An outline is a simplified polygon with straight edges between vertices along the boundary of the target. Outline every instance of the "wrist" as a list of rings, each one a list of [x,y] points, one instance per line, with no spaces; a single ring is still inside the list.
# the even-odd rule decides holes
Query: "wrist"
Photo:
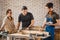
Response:
[[[30,28],[32,25],[27,26]]]
[[[31,26],[28,26],[29,29]]]

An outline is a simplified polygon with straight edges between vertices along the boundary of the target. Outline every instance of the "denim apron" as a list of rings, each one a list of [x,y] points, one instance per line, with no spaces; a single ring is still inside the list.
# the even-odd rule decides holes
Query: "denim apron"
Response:
[[[48,38],[44,40],[54,40],[54,33],[55,27],[51,25],[46,25],[46,31],[50,33],[48,34],[52,35]],[[53,19],[51,18],[46,17],[48,23],[49,21],[52,22],[53,22]]]

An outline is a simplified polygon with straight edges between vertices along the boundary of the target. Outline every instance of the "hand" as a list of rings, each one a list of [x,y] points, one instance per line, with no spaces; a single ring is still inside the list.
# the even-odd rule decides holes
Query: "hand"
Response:
[[[25,28],[28,30],[29,30],[29,28]]]
[[[44,31],[44,27],[42,27],[38,30],[40,31]]]

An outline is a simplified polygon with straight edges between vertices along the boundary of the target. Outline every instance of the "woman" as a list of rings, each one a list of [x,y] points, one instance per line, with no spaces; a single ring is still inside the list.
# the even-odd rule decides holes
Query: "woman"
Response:
[[[55,12],[53,10],[53,3],[47,3],[46,7],[47,7],[49,11],[48,12],[48,13],[45,18],[44,25],[43,23],[43,27],[44,29],[46,25],[46,31],[50,33],[49,34],[51,35],[51,37],[44,40],[54,40],[54,35],[55,27],[57,24],[59,17],[59,15]]]
[[[16,32],[16,29],[14,24],[14,20],[12,16],[12,13],[11,9],[8,9],[6,12],[6,17],[4,19],[1,27],[0,30],[4,30],[8,32],[8,33],[12,33]]]

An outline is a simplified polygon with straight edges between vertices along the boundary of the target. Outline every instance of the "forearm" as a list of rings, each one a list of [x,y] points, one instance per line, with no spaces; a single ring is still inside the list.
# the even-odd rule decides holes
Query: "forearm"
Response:
[[[29,27],[33,26],[32,22],[28,27]]]
[[[47,22],[45,21],[44,20],[42,27],[43,28],[45,28]]]
[[[3,23],[0,29],[1,30],[5,29],[4,28],[4,24]]]
[[[55,20],[58,22],[56,23],[51,25],[55,26],[59,26],[59,20]]]
[[[55,26],[58,26],[60,24],[56,23],[51,25]]]
[[[20,22],[18,22],[17,26],[17,30],[19,30]]]
[[[43,23],[42,28],[45,28],[46,24],[44,24]]]
[[[42,28],[45,28],[47,22],[46,21],[46,17],[43,23]]]
[[[34,24],[34,20],[32,20],[30,25],[27,27],[32,27]]]

